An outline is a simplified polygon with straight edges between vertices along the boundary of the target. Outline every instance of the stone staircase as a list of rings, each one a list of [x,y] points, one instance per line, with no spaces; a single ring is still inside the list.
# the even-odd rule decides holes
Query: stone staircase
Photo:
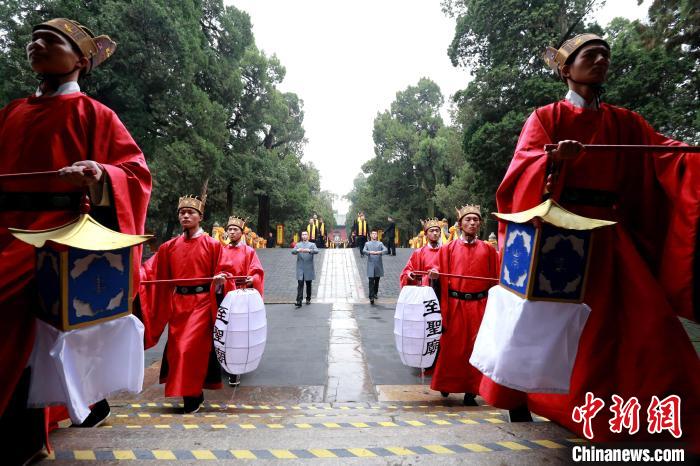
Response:
[[[179,404],[164,402],[112,402],[112,416],[101,427],[90,429],[68,428],[69,420],[52,435],[53,453],[43,462],[67,464],[86,461],[115,462],[120,460],[143,461],[169,460],[189,463],[200,460],[218,461],[223,463],[244,460],[275,464],[279,462],[298,464],[329,462],[336,465],[357,462],[373,464],[547,464],[567,462],[570,457],[569,446],[582,442],[565,430],[537,416],[534,423],[512,424],[506,421],[506,412],[487,406],[463,407],[456,398],[437,402],[376,402],[261,405],[206,403],[197,414],[183,415]]]

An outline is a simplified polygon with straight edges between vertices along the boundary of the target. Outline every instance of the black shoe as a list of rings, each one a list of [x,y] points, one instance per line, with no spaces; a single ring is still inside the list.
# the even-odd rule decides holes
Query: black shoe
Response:
[[[514,422],[532,422],[533,420],[531,415],[525,404],[514,409],[508,411],[509,422],[513,423]]]
[[[478,406],[478,404],[475,399],[476,395],[469,393],[465,393],[463,401],[463,405],[466,406]]]
[[[240,385],[240,375],[234,374],[230,374],[228,378],[228,385],[232,387],[235,387]]]
[[[194,397],[186,397],[188,396],[183,397],[184,406],[183,411],[184,414],[193,414],[199,411],[202,406],[204,401],[203,393],[198,396]]]
[[[370,304],[373,305],[374,305],[374,298],[370,298]]]
[[[311,303],[311,302],[308,298],[306,301],[306,305],[310,305]]]
[[[295,308],[300,308],[302,306],[301,301],[297,301],[295,304]]]
[[[84,421],[80,424],[72,424],[72,427],[79,427],[83,428],[98,427],[109,417],[111,412],[110,407],[106,399],[103,399],[95,404],[92,409],[90,413]]]
[[[443,398],[447,398],[448,397],[450,393],[448,392],[441,391],[440,393]]]

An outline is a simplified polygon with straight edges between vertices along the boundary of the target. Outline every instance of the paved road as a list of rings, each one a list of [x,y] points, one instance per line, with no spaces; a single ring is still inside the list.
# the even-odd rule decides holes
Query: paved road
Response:
[[[271,248],[267,249],[259,249],[256,251],[262,264],[265,274],[265,303],[293,303],[296,298],[297,283],[296,278],[296,257],[292,255],[290,248]],[[322,270],[323,261],[326,249],[322,249],[320,253],[315,257],[315,266],[316,276],[319,277]],[[312,295],[315,296],[318,290],[318,279],[313,284]]]
[[[379,302],[389,303],[394,304],[400,291],[399,278],[401,273],[414,249],[406,248],[396,248],[397,256],[390,256],[386,255],[382,256],[384,271],[384,276],[380,279],[378,297],[379,295]],[[367,265],[366,258],[361,258],[358,249],[352,249],[365,292],[365,295],[369,295],[368,290]]]

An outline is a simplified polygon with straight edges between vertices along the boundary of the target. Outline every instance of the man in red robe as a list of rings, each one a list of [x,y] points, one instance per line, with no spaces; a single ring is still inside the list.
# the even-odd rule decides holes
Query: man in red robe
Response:
[[[32,374],[25,367],[33,345],[35,328],[33,309],[36,297],[34,248],[10,236],[7,227],[37,230],[56,227],[74,220],[79,213],[79,200],[84,187],[89,189],[93,206],[91,215],[107,226],[125,233],[142,234],[151,190],[151,178],[143,154],[115,113],[79,91],[78,79],[100,64],[114,52],[115,44],[106,36],[96,36],[76,22],[65,19],[53,19],[35,27],[27,51],[30,66],[42,79],[35,95],[13,101],[0,110],[0,174],[25,172],[58,171],[58,175],[0,179],[0,321],[0,372],[3,382],[0,386],[0,450],[17,455],[5,460],[21,462],[38,449],[27,445],[27,440],[35,440],[40,449],[45,439],[42,434],[28,433],[30,418],[44,415],[43,410],[27,410],[23,404]],[[136,251],[135,264],[140,263],[140,248]]]
[[[442,313],[443,331],[440,341],[440,349],[431,383],[431,389],[441,392],[445,398],[451,393],[465,393],[463,403],[468,406],[476,406],[475,396],[478,392],[482,374],[468,362],[472,352],[474,344],[484,313],[489,289],[496,281],[459,278],[440,276],[435,272],[449,274],[497,279],[498,275],[498,253],[493,247],[479,239],[477,235],[481,225],[481,212],[479,206],[467,205],[457,211],[457,221],[461,229],[461,236],[440,249],[439,266],[432,269],[429,278],[434,279],[439,277],[441,290],[440,305]]]
[[[257,290],[261,297],[264,297],[264,271],[254,248],[247,245],[244,238],[242,238],[245,227],[246,220],[240,217],[234,216],[230,216],[226,228],[226,233],[229,239],[229,243],[223,250],[220,266],[221,271],[235,277],[246,277],[235,279],[236,288],[247,288],[251,287]],[[229,386],[236,386],[240,385],[240,374],[229,374],[229,378],[228,382]],[[219,296],[223,299],[223,293]]]
[[[205,233],[200,226],[204,209],[204,202],[194,197],[186,196],[180,198],[178,205],[178,218],[184,233],[162,244],[156,254],[150,278],[157,280],[173,280],[173,284],[142,285],[155,287],[151,292],[142,293],[142,313],[146,331],[145,344],[147,348],[156,344],[166,324],[168,325],[168,338],[161,365],[160,382],[165,384],[165,397],[183,397],[185,413],[196,413],[204,402],[203,388],[212,389],[222,388],[219,364],[214,354],[212,334],[217,303],[211,297],[212,276],[215,285],[224,284],[225,274],[219,273],[219,265],[222,259],[222,244]]]
[[[639,114],[599,102],[601,85],[605,80],[610,60],[610,45],[594,34],[584,34],[567,41],[559,50],[549,49],[545,59],[570,87],[566,99],[535,110],[524,125],[511,164],[496,195],[499,213],[519,212],[540,204],[549,195],[567,209],[582,216],[617,221],[615,226],[595,231],[584,301],[592,309],[580,340],[568,394],[526,394],[498,385],[484,376],[480,393],[491,404],[508,409],[526,403],[530,409],[581,435],[583,424],[573,421],[573,408],[583,406],[589,391],[607,405],[592,420],[594,441],[658,441],[675,440],[668,432],[652,434],[646,425],[646,411],[654,399],[674,394],[682,398],[679,415],[684,433],[680,440],[696,450],[700,448],[700,364],[696,353],[676,315],[693,318],[693,305],[697,309],[698,294],[693,292],[693,280],[697,278],[697,233],[700,210],[700,159],[691,154],[625,152],[621,150],[585,153],[581,144],[682,145],[655,132]],[[635,396],[641,405],[639,432],[634,435],[610,432],[612,395],[617,395],[626,401]],[[556,150],[545,153],[544,144],[557,144]],[[503,245],[503,224],[499,243]]]
[[[436,219],[430,219],[423,222],[423,228],[429,242],[421,248],[414,251],[409,259],[400,276],[400,286],[413,285],[433,286],[436,291],[436,296],[440,297],[438,280],[430,280],[427,275],[417,275],[412,272],[419,271],[428,271],[439,266],[439,259],[441,228],[441,222]]]

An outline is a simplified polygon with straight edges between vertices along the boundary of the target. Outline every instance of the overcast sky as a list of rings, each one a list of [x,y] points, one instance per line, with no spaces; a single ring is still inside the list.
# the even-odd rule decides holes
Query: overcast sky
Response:
[[[287,71],[281,90],[295,92],[304,102],[304,126],[308,141],[304,153],[304,160],[312,162],[320,171],[322,188],[339,195],[333,207],[344,214],[348,203],[340,198],[352,189],[352,181],[361,170],[361,164],[373,156],[372,127],[376,114],[388,108],[398,91],[417,83],[421,77],[428,77],[438,84],[446,98],[467,85],[469,78],[468,69],[452,67],[446,51],[454,35],[455,21],[441,13],[440,0],[356,0],[352,2],[333,0],[225,0],[226,4],[232,4],[250,14],[256,43],[268,55],[276,54]],[[622,16],[634,19],[645,18],[650,0],[646,0],[642,6],[637,6],[637,0],[608,0],[608,5],[596,14],[600,23],[607,24],[613,17]]]

